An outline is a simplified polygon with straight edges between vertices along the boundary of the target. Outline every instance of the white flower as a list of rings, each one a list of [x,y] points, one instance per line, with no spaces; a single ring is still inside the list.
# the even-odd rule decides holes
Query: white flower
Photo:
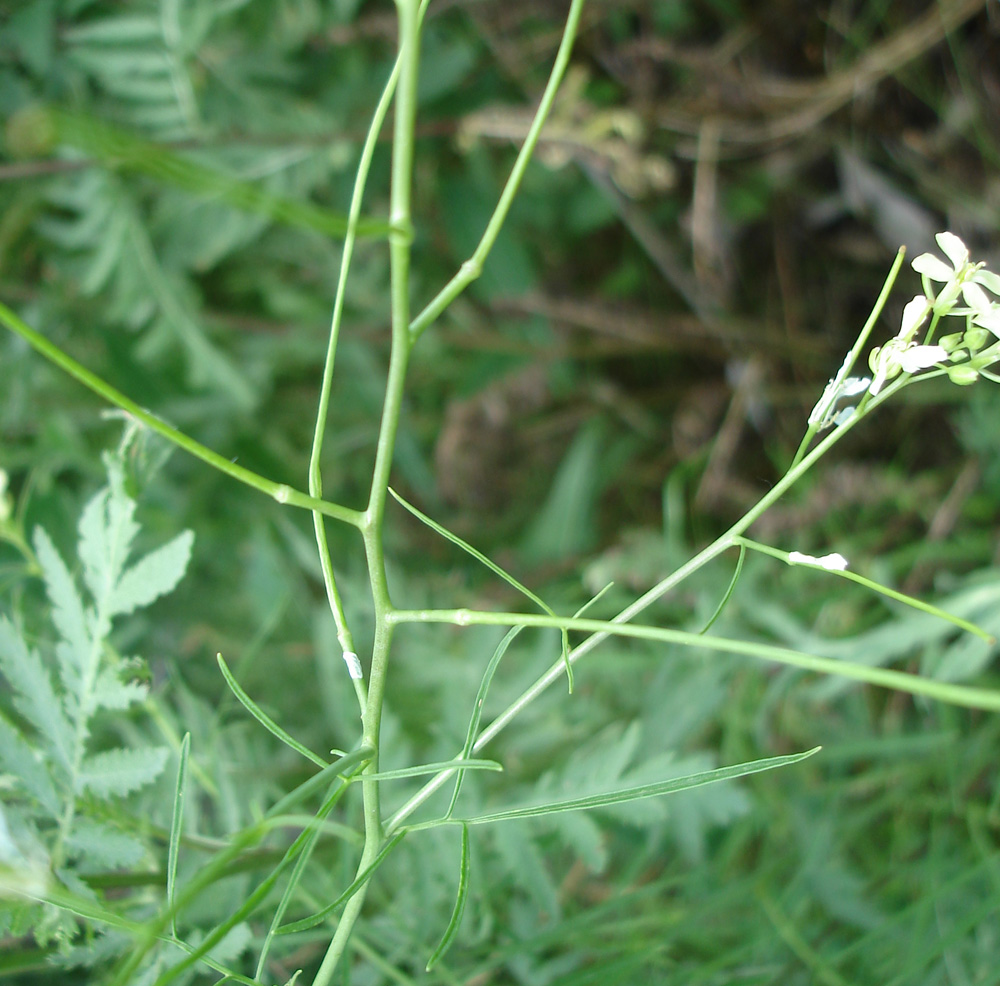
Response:
[[[924,295],[917,295],[910,300],[903,309],[900,332],[897,337],[910,341],[925,320],[931,309],[931,304]]]
[[[808,417],[808,424],[821,431],[838,422],[845,411],[834,411],[834,405],[841,399],[855,396],[866,391],[872,381],[867,377],[846,377],[852,362],[852,354],[849,352],[837,375],[829,380],[821,396]]]
[[[894,379],[901,372],[914,373],[948,360],[950,355],[945,348],[939,345],[919,345],[908,342],[899,336],[888,341],[884,346],[874,349],[870,355],[869,362],[874,375],[870,390],[871,396],[876,396],[889,380]]]
[[[911,266],[918,272],[924,274],[932,280],[940,282],[949,282],[959,273],[963,271],[969,260],[969,253],[963,241],[953,233],[943,232],[935,236],[939,247],[952,263],[951,267],[930,253],[921,254],[913,260]]]
[[[817,566],[830,571],[843,571],[847,569],[849,564],[846,558],[838,553],[831,553],[821,557],[817,557],[795,551],[789,553],[787,560],[789,564],[805,564]]]
[[[898,354],[899,365],[905,373],[914,373],[920,370],[948,360],[949,356],[948,352],[940,345],[919,345],[909,347]]]
[[[942,315],[950,313],[961,293],[972,311],[982,311],[984,302],[989,307],[989,302],[981,288],[984,287],[994,294],[1000,295],[1000,277],[984,269],[984,263],[972,263],[969,259],[969,251],[961,239],[953,233],[943,232],[935,236],[939,246],[951,262],[951,267],[930,253],[921,254],[913,260],[911,267],[925,277],[925,289],[936,313]],[[927,279],[945,284],[936,297],[932,295],[927,285]]]

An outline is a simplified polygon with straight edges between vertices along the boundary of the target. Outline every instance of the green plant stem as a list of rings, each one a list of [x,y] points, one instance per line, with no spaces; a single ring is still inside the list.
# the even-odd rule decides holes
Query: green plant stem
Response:
[[[410,254],[412,242],[412,186],[419,56],[420,5],[414,0],[397,0],[399,31],[398,80],[395,103],[392,169],[390,254],[392,342],[386,390],[369,499],[362,528],[374,607],[375,631],[367,697],[363,717],[363,743],[375,751],[362,776],[365,842],[357,871],[359,875],[372,866],[383,845],[383,832],[378,781],[365,776],[379,772],[380,727],[394,623],[385,565],[383,528],[386,499],[411,345],[409,330]],[[328,986],[347,945],[366,896],[367,882],[348,901],[312,986]]]
[[[0,303],[0,321],[30,344],[35,350],[111,404],[117,406],[178,447],[232,478],[269,496],[281,503],[313,511],[360,528],[364,522],[364,514],[338,504],[318,499],[284,484],[274,482],[227,459],[171,426],[140,406],[66,354],[41,334],[29,326],[6,306]]]
[[[537,110],[498,203],[480,242],[471,257],[463,263],[456,274],[414,320],[409,329],[411,339],[416,340],[465,289],[469,284],[481,275],[484,263],[493,246],[506,219],[532,156],[568,66],[583,7],[583,0],[572,0],[559,49],[547,84]],[[393,214],[390,221],[395,228],[399,220]]]
[[[322,498],[321,458],[331,392],[336,351],[342,321],[347,282],[354,251],[364,194],[376,145],[397,85],[401,66],[401,59],[397,58],[374,113],[363,147],[353,189],[332,317],[328,347],[324,368],[309,466],[309,493],[318,499]],[[329,604],[336,624],[339,643],[344,652],[354,652],[353,637],[349,629],[337,589],[322,514],[313,512],[314,528]],[[367,691],[363,679],[353,679],[362,714],[367,701]]]
[[[878,297],[848,356],[831,385],[841,384],[847,378],[858,359],[893,289],[905,256],[905,247],[900,247]],[[799,464],[817,431],[817,425],[810,424],[789,467],[793,468]],[[863,410],[864,396],[858,407],[859,417]]]
[[[849,678],[970,708],[1000,712],[1000,692],[942,682],[909,673],[832,658],[825,658],[786,648],[758,642],[708,636],[688,631],[583,618],[565,617],[553,618],[549,615],[457,609],[453,610],[396,610],[392,619],[398,623],[446,623],[461,626],[481,625],[553,628],[629,637],[754,657],[802,669]]]

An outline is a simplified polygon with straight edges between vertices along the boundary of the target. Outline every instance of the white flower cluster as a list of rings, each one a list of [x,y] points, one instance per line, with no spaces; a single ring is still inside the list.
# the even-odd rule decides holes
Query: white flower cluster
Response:
[[[872,351],[868,361],[873,374],[870,393],[876,396],[885,384],[902,372],[911,374],[936,365],[943,365],[953,381],[962,385],[974,382],[981,369],[972,358],[979,354],[989,340],[989,332],[1000,338],[1000,302],[991,300],[987,292],[1000,297],[1000,277],[984,268],[984,263],[972,263],[964,242],[953,233],[943,232],[936,235],[937,244],[950,262],[950,266],[930,253],[921,254],[912,261],[912,268],[922,275],[924,293],[913,297],[904,307],[899,334],[884,345]],[[965,316],[966,330],[942,338],[938,344],[914,342],[916,334],[932,314],[932,330],[939,318],[947,316]],[[944,286],[935,294],[930,282],[940,282]],[[958,305],[961,297],[965,307]]]
[[[903,373],[911,374],[939,365],[954,383],[967,386],[983,375],[998,383],[1000,379],[986,369],[1000,357],[1000,276],[986,269],[984,264],[970,262],[968,249],[959,237],[948,231],[936,235],[936,241],[951,265],[929,253],[921,254],[912,261],[912,266],[921,276],[924,291],[910,300],[904,307],[899,331],[895,337],[872,351],[868,359],[872,377],[849,377],[854,354],[849,354],[839,372],[828,384],[808,419],[812,429],[820,430],[846,422],[855,412],[853,407],[837,410],[837,401],[862,394],[877,396],[887,383]],[[940,319],[948,316],[965,317],[964,331],[942,336],[936,344],[931,341]],[[923,342],[916,341],[916,335],[930,317],[931,321]],[[935,293],[932,282],[942,283],[942,287]]]

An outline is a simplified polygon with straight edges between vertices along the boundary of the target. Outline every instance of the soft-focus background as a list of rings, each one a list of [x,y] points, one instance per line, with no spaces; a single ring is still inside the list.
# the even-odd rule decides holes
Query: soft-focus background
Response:
[[[571,71],[534,165],[482,278],[425,334],[415,352],[393,481],[399,491],[570,613],[613,579],[595,614],[613,613],[742,514],[788,466],[814,402],[858,333],[900,244],[914,257],[947,228],[1000,270],[1000,7],[986,0],[588,1]],[[433,975],[421,970],[450,913],[458,867],[454,833],[426,833],[403,848],[371,892],[353,983],[983,984],[1000,982],[1000,789],[996,781],[998,718],[720,657],[625,642],[605,645],[579,666],[575,695],[555,688],[491,749],[508,771],[469,781],[470,799],[493,806],[824,745],[824,752],[798,767],[604,814],[474,832],[473,894],[456,948]],[[303,487],[340,248],[334,230],[347,204],[362,137],[395,53],[393,5],[352,0],[135,0],[0,0],[0,299],[98,375],[215,450],[275,479]],[[306,774],[227,694],[213,658],[219,650],[272,715],[317,751],[354,742],[357,718],[326,609],[307,515],[286,510],[150,438],[135,453],[132,480],[151,545],[190,527],[198,539],[187,580],[121,633],[120,649],[145,657],[164,728],[193,731],[192,756],[218,785],[191,803],[194,830],[219,836],[248,821]],[[847,554],[856,570],[947,606],[1000,596],[996,535],[1000,472],[997,394],[985,385],[913,387],[850,438],[753,530],[781,548]],[[549,0],[432,0],[425,25],[415,191],[414,300],[421,306],[472,251],[492,211],[553,59],[567,5]],[[717,631],[964,680],[996,681],[990,652],[841,582],[752,558]],[[118,442],[122,424],[97,399],[7,333],[0,336],[0,453],[25,531],[42,522],[68,553],[81,503],[104,481],[100,453]],[[387,359],[388,265],[384,241],[365,239],[354,263],[324,462],[326,495],[358,507],[367,492]],[[385,727],[388,767],[447,757],[459,750],[480,675],[499,634],[438,628],[400,632]],[[391,506],[387,532],[398,604],[516,608],[518,597],[431,531]],[[711,566],[650,612],[651,621],[697,629],[713,611],[731,576],[731,559]],[[558,654],[553,637],[525,635],[502,666],[487,712],[499,709]],[[363,655],[368,601],[360,542],[331,526],[337,572]],[[38,596],[17,548],[0,543],[3,609]],[[333,848],[309,885],[320,902],[346,886],[354,858]],[[387,214],[388,141],[376,155],[365,214]],[[919,280],[907,266],[875,339],[891,335]],[[322,942],[306,937],[272,969],[274,979],[316,962]],[[44,981],[26,942],[8,941],[20,982]],[[162,790],[141,809],[169,825]],[[237,902],[249,883],[224,889]]]

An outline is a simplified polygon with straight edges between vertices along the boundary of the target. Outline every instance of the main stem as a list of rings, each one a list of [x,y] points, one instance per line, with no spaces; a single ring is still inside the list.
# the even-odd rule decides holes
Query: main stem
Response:
[[[410,315],[409,286],[410,253],[412,244],[411,195],[419,54],[419,5],[416,0],[397,0],[400,72],[395,105],[392,171],[390,253],[392,344],[386,391],[369,500],[360,526],[363,535],[374,607],[375,630],[367,697],[363,718],[363,744],[375,751],[362,777],[365,842],[358,868],[358,875],[371,866],[382,846],[383,834],[378,781],[364,778],[379,770],[380,725],[394,623],[390,620],[393,609],[386,575],[383,535],[384,512],[411,344],[408,330]],[[367,890],[367,883],[349,900],[312,986],[329,986],[363,905]]]

